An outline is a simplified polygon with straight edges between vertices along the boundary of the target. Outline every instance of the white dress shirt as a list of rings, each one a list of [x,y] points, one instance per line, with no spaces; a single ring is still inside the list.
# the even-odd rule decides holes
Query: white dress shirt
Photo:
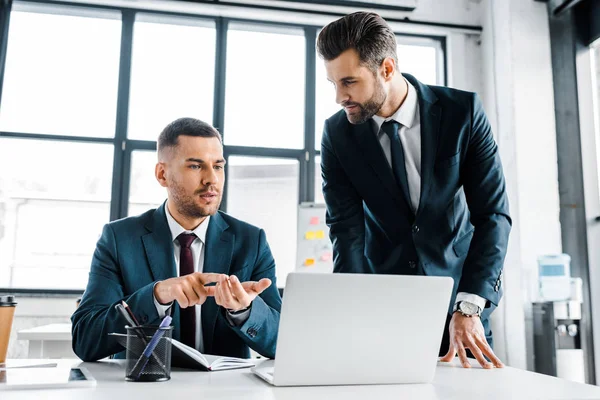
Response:
[[[400,124],[398,134],[403,147],[406,171],[410,197],[410,205],[415,214],[418,208],[420,200],[421,184],[421,125],[417,92],[413,85],[405,79],[408,86],[408,92],[404,101],[397,111],[390,118],[385,118],[375,115],[372,118],[379,141],[390,167],[392,166],[391,142],[389,137],[381,128],[384,122],[394,120]],[[485,299],[477,295],[463,292],[458,292],[455,303],[462,301],[466,301],[477,305],[483,310],[487,302]]]
[[[204,252],[207,230],[210,218],[208,217],[197,227],[192,231],[184,229],[172,216],[166,205],[165,206],[166,215],[169,228],[171,232],[174,248],[174,254],[177,276],[179,276],[180,266],[180,253],[181,247],[179,243],[176,239],[182,233],[194,233],[197,237],[192,243],[190,247],[191,248],[195,272],[202,272],[204,264]],[[196,330],[195,347],[198,351],[203,352],[203,342],[201,316],[201,306],[194,306],[196,317]],[[172,304],[162,305],[154,297],[154,302],[160,318],[162,319]]]

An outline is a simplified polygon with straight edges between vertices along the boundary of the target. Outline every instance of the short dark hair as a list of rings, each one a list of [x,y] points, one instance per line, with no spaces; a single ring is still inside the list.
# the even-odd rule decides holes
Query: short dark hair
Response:
[[[390,57],[394,59],[397,66],[397,44],[395,35],[385,20],[376,13],[368,12],[355,12],[330,23],[321,30],[317,42],[317,49],[320,56],[326,61],[330,61],[336,58],[342,53],[349,49],[356,49],[361,62],[374,71],[379,67],[385,58]]]
[[[178,145],[178,139],[180,135],[210,138],[215,136],[222,143],[222,136],[214,127],[207,123],[194,118],[184,117],[186,118],[180,118],[167,125],[160,134],[158,138],[157,147],[159,152],[164,149],[170,147],[174,147]]]

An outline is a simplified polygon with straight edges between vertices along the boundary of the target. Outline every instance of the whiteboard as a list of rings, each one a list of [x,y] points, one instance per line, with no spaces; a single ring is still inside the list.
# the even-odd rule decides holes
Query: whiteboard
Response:
[[[331,242],[329,238],[329,229],[325,223],[326,209],[325,204],[317,203],[300,203],[298,211],[297,254],[295,272],[306,272],[329,273],[333,271],[333,251]]]

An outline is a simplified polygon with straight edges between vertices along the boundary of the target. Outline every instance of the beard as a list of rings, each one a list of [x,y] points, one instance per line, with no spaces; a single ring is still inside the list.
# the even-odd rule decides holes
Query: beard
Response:
[[[193,196],[189,196],[178,182],[172,180],[172,184],[170,188],[170,196],[173,200],[174,205],[177,209],[178,213],[184,216],[196,219],[214,215],[218,210],[222,199],[221,192],[214,187],[206,187],[195,191]],[[199,205],[196,201],[197,196],[199,196],[208,191],[212,191],[217,193],[217,199],[213,204],[207,205]]]
[[[376,81],[375,92],[371,98],[363,103],[347,102],[342,103],[342,107],[355,106],[360,110],[357,113],[353,114],[346,113],[349,122],[353,124],[362,124],[374,116],[381,108],[387,97],[382,82]]]

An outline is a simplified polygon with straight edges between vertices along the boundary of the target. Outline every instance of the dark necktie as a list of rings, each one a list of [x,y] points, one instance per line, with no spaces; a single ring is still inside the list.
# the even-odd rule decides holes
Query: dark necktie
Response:
[[[180,318],[181,342],[195,349],[196,325],[196,319],[195,306],[184,308],[181,309]],[[184,276],[189,274],[194,273],[194,266],[191,245],[193,241],[198,237],[194,234],[181,233],[177,238],[177,240],[181,247],[179,262],[180,260],[180,276]]]
[[[383,123],[381,129],[389,136],[391,144],[392,168],[397,184],[399,185],[405,196],[410,209],[412,210],[412,206],[410,202],[410,195],[404,155],[403,147],[398,134],[400,124],[396,121],[390,120]]]

